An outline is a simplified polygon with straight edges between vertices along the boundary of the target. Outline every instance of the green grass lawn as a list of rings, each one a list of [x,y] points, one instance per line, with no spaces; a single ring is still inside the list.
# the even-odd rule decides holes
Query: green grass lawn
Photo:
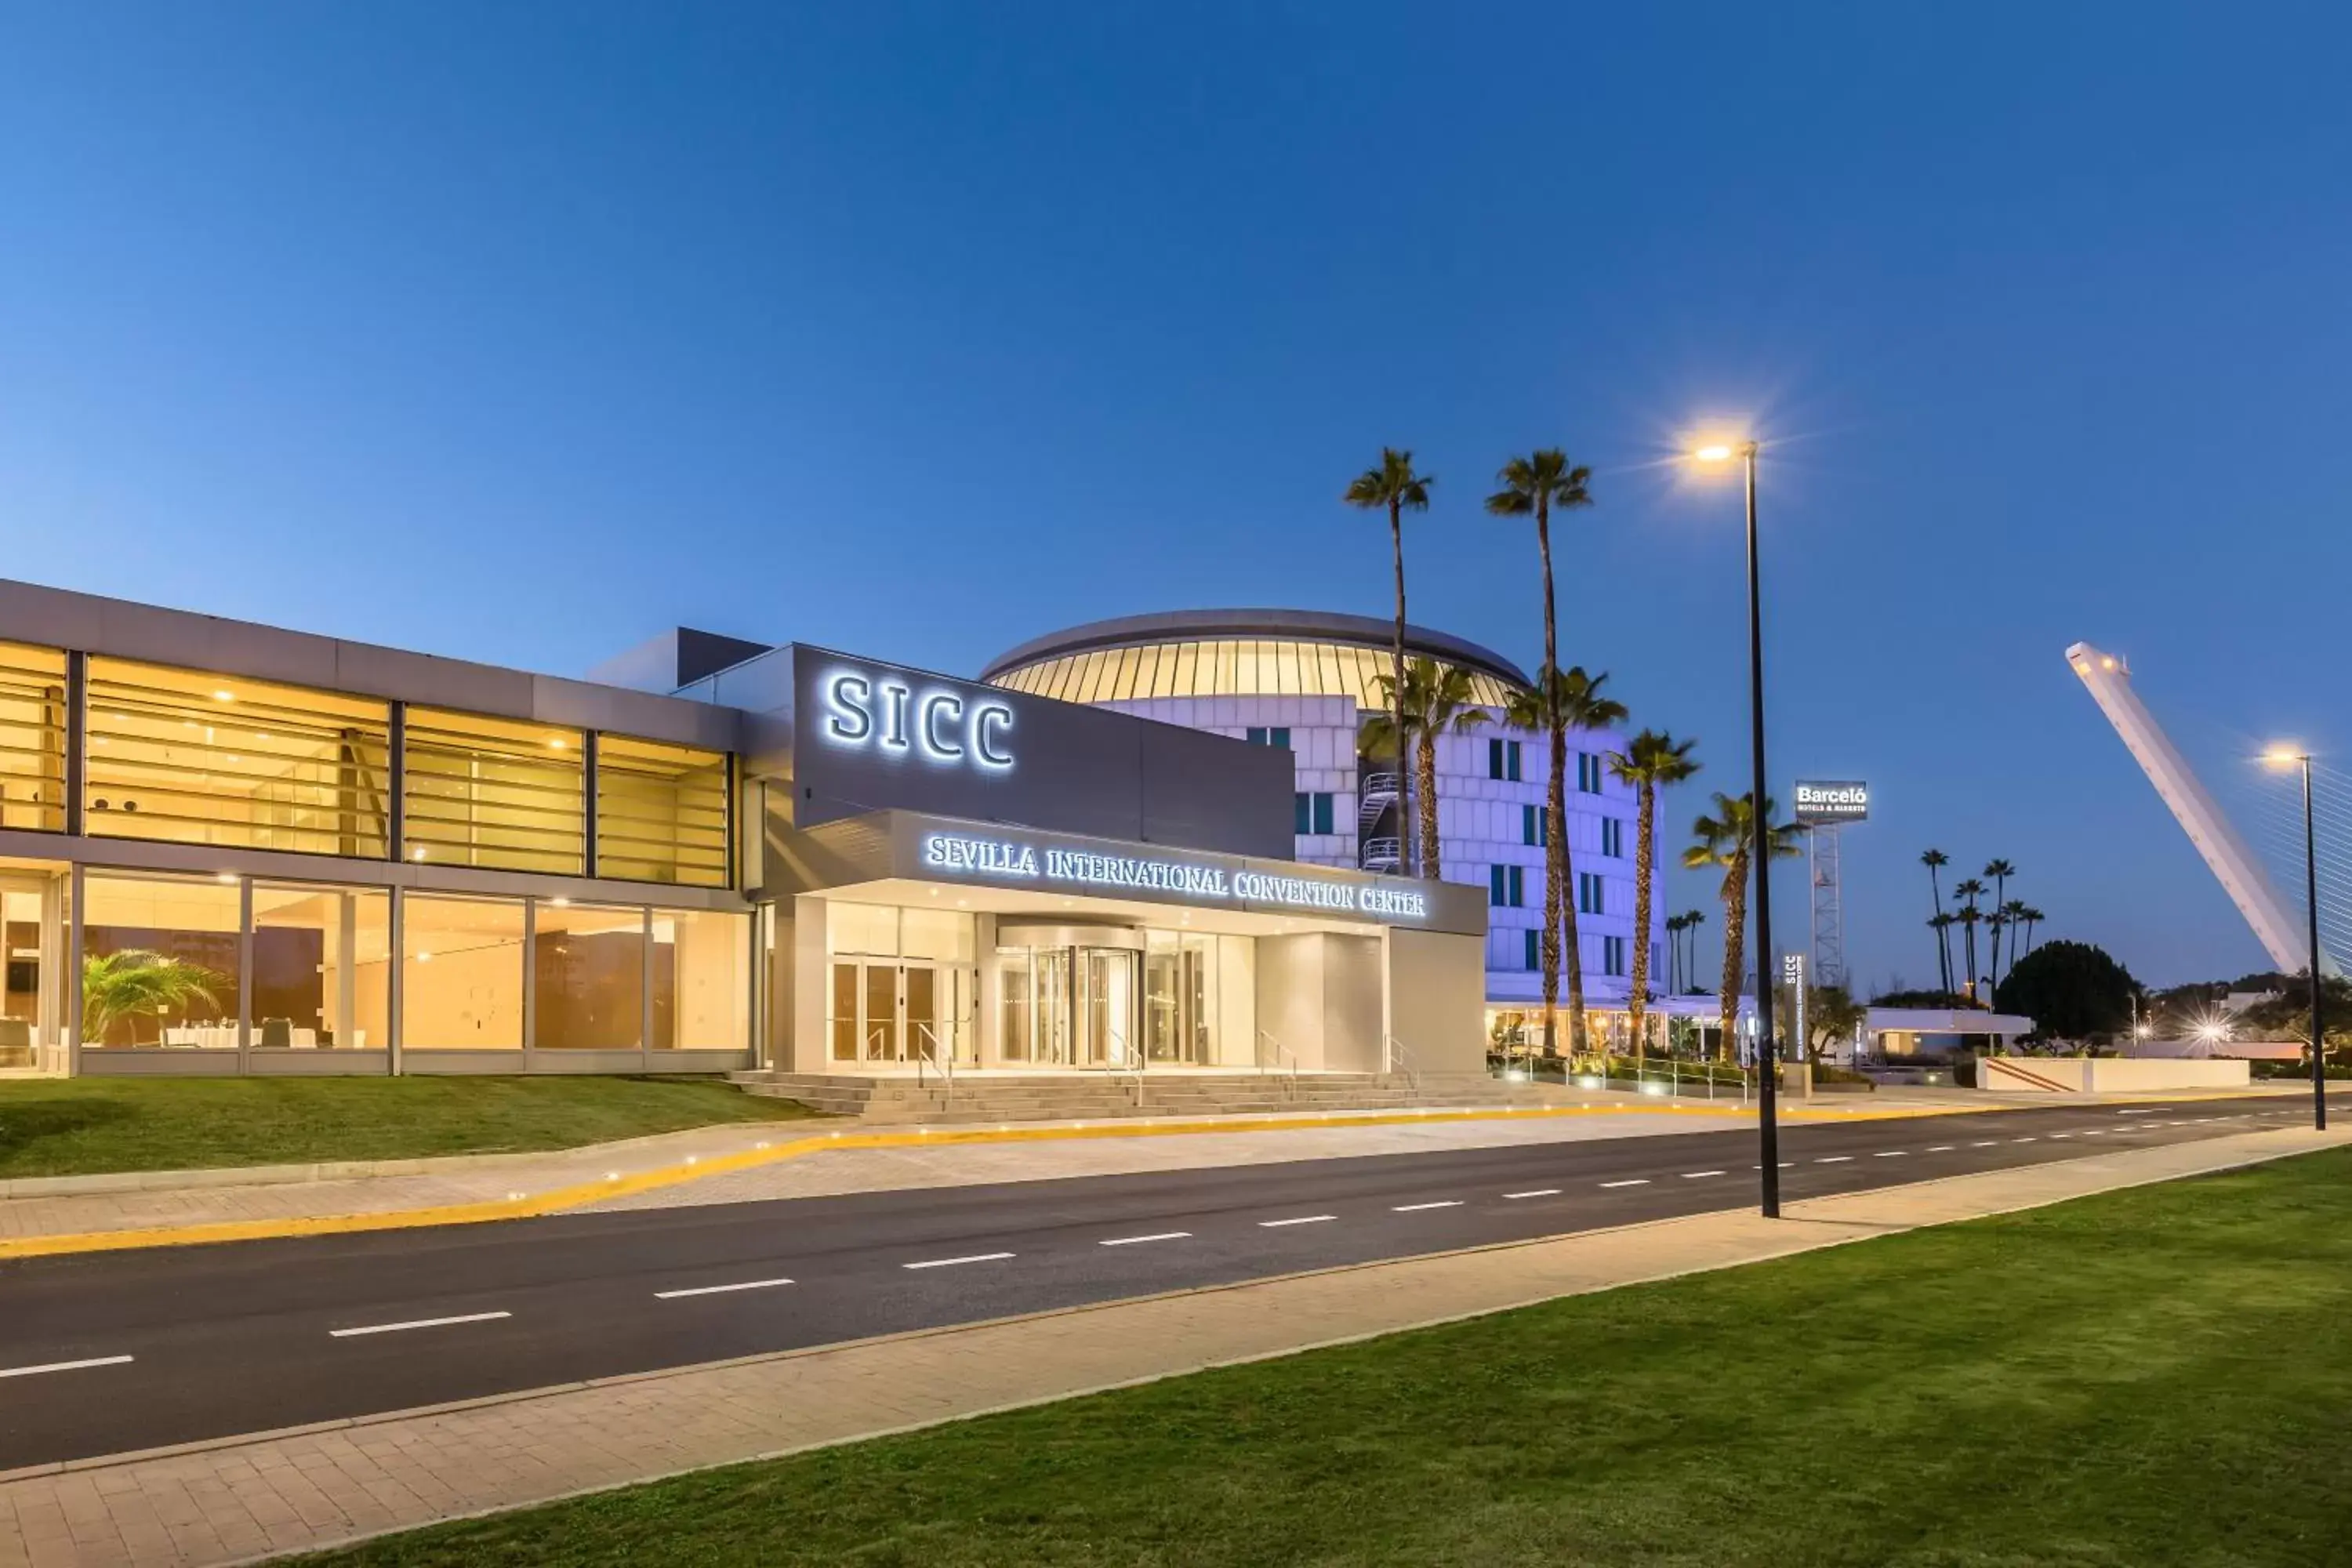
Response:
[[[1475,1321],[413,1533],[305,1562],[375,1568],[432,1564],[1208,1564],[1911,1565],[1915,1568],[2345,1563],[2352,1551],[2352,1152],[2334,1152],[1671,1282],[1575,1299]]]
[[[790,1120],[812,1114],[796,1102],[750,1096],[722,1082],[684,1079],[595,1077],[404,1078],[0,1080],[0,1177],[252,1165],[335,1159],[376,1159],[562,1148],[720,1123]]]

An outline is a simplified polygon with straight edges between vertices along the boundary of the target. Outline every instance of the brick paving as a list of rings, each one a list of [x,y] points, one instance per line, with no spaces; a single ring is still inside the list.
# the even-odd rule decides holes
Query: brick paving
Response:
[[[328,1546],[379,1532],[530,1504],[713,1465],[770,1456],[1516,1307],[1560,1296],[1760,1259],[2352,1142],[2352,1131],[2254,1132],[1803,1202],[1779,1224],[1735,1211],[1574,1237],[1194,1291],[625,1378],[0,1477],[0,1565],[223,1564]]]

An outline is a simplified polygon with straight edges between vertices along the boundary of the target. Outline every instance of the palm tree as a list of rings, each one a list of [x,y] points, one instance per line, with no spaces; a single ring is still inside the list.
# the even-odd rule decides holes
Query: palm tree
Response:
[[[1958,921],[1958,917],[1950,911],[1939,910],[1927,923],[1936,933],[1940,952],[1944,957],[1945,992],[1948,995],[1952,992],[1949,983],[1949,960],[1950,947],[1949,930]]]
[[[1669,938],[1669,977],[1668,994],[1680,994],[1681,984],[1682,933],[1687,927],[1686,919],[1682,913],[1667,916],[1664,925]]]
[[[1366,510],[1385,510],[1391,525],[1395,590],[1395,606],[1391,678],[1391,733],[1402,736],[1406,731],[1402,710],[1396,704],[1403,695],[1405,678],[1404,641],[1406,626],[1405,576],[1402,547],[1401,514],[1404,509],[1426,511],[1433,478],[1413,471],[1411,452],[1383,447],[1379,465],[1360,475],[1342,494],[1344,502]],[[1409,844],[1411,838],[1409,785],[1400,747],[1400,789],[1399,814],[1400,839]]]
[[[1466,732],[1489,720],[1488,711],[1475,703],[1472,679],[1466,669],[1418,657],[1408,663],[1402,698],[1390,689],[1390,677],[1377,678],[1394,712],[1401,712],[1414,752],[1421,840],[1420,865],[1423,876],[1435,880],[1441,874],[1438,801],[1436,781],[1436,739],[1440,734]],[[1361,743],[1370,752],[1394,748],[1402,757],[1404,749],[1395,746],[1388,715],[1374,715],[1362,725]]]
[[[2030,924],[2029,918],[2032,912],[2021,900],[2011,900],[2002,903],[1997,911],[2004,930],[2021,931]],[[2018,960],[2022,954],[2020,937],[2012,936],[2010,941],[2009,969],[2013,971]],[[1995,978],[1996,987],[1999,983],[1998,972]]]
[[[198,1002],[217,1003],[216,989],[226,984],[224,978],[210,969],[144,949],[126,949],[85,958],[80,1037],[87,1043],[102,1042],[116,1022],[129,1022],[134,1045],[140,1016],[160,1016]]]
[[[1691,829],[1697,842],[1685,850],[1681,863],[1688,868],[1721,868],[1725,872],[1720,889],[1726,918],[1723,968],[1719,994],[1723,1048],[1728,1056],[1736,1029],[1738,1001],[1745,973],[1744,932],[1750,868],[1758,833],[1751,795],[1734,798],[1718,792],[1714,795],[1714,815],[1700,815]],[[1764,852],[1768,859],[1795,857],[1801,852],[1796,841],[1800,831],[1795,826],[1772,823],[1773,802],[1767,796],[1763,804]],[[1763,1005],[1763,985],[1759,983],[1759,1005]]]
[[[1930,871],[1931,891],[1936,914],[1940,917],[1944,913],[1940,900],[1938,869],[1948,864],[1948,858],[1942,850],[1931,847],[1921,854],[1921,863]],[[1939,955],[1939,971],[1944,992],[1950,993],[1952,973],[1947,925],[1936,926],[1938,935]]]
[[[1988,863],[1982,875],[1994,880],[1990,914],[2000,914],[2006,904],[2005,883],[2007,877],[2015,874],[2015,867],[2006,859],[1997,858]],[[1996,923],[1988,919],[1991,928],[1992,942],[1989,979],[1998,985],[2000,967],[2000,932],[2006,921]]]
[[[1556,1050],[1554,1020],[1564,948],[1570,1002],[1570,1050],[1581,1056],[1585,1042],[1583,996],[1576,907],[1568,894],[1573,864],[1565,825],[1565,800],[1559,779],[1555,775],[1547,806],[1545,921],[1541,948],[1545,999],[1545,1047],[1548,1055]],[[1504,710],[1506,721],[1515,727],[1545,730],[1555,721],[1580,730],[1604,730],[1623,722],[1629,714],[1623,704],[1601,694],[1609,674],[1589,675],[1580,666],[1560,672],[1546,665],[1534,689],[1515,694]]]
[[[1610,772],[1637,791],[1634,942],[1628,1000],[1629,1025],[1637,1067],[1646,1049],[1645,1029],[1650,966],[1648,937],[1651,927],[1656,794],[1659,788],[1688,780],[1701,765],[1690,758],[1695,741],[1675,742],[1670,734],[1646,730],[1634,736],[1622,752],[1609,756]]]
[[[1556,505],[1564,510],[1591,506],[1589,468],[1570,464],[1559,449],[1540,449],[1527,457],[1509,459],[1496,477],[1500,489],[1485,500],[1485,508],[1492,516],[1534,517],[1542,571],[1544,645],[1542,670],[1558,669],[1557,626],[1554,578],[1549,527],[1550,510]],[[1546,701],[1538,718],[1549,743],[1546,853],[1547,889],[1559,885],[1566,852],[1564,824],[1567,718],[1557,702]],[[1548,891],[1547,933],[1559,923]],[[1571,1047],[1580,1046],[1580,1032],[1571,1018]],[[1539,685],[1539,695],[1549,696],[1553,687],[1548,679]],[[1554,965],[1547,963],[1547,973],[1557,973]]]
[[[1967,969],[1969,994],[1974,996],[1978,977],[1976,945],[1976,930],[1983,918],[1977,902],[1988,890],[1979,879],[1969,878],[1955,885],[1955,897],[1965,901],[1956,916],[1964,931]]]
[[[2024,925],[2024,952],[2030,953],[2033,948],[2035,926],[2046,918],[2038,909],[2031,906],[2021,906],[2018,911],[2018,917]]]

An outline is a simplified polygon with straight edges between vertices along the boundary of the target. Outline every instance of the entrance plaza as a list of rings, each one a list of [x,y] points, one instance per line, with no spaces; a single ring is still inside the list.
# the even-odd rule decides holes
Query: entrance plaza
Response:
[[[794,644],[773,648],[680,629],[576,681],[12,583],[0,583],[0,924],[6,944],[0,1071],[118,1074],[687,1072],[1102,1074],[1279,1068],[1292,1072],[1483,1071],[1486,901],[1478,889],[1297,861],[1290,759],[1263,745]]]

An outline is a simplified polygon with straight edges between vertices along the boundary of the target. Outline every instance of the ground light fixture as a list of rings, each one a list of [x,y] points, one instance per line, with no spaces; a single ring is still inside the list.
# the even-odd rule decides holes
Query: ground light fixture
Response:
[[[1757,472],[1759,444],[1752,439],[1706,443],[1691,451],[1694,460],[1707,465],[1725,463],[1736,457],[1742,460],[1744,474],[1750,673],[1751,790],[1751,853],[1755,883],[1752,898],[1757,954],[1755,994],[1760,1155],[1760,1213],[1767,1218],[1780,1217],[1776,1081],[1777,1060],[1773,1012],[1766,984],[1774,964],[1769,912],[1770,853],[1766,807],[1767,793],[1764,695],[1760,624],[1760,584],[1757,517]]]
[[[2312,758],[2308,752],[2294,746],[2282,744],[2271,747],[2263,754],[2265,763],[2273,767],[2300,766],[2303,795],[2308,929],[2307,976],[2310,988],[2310,1022],[2315,1128],[2325,1131],[2326,1122],[2321,951],[2318,921],[2314,824]]]

